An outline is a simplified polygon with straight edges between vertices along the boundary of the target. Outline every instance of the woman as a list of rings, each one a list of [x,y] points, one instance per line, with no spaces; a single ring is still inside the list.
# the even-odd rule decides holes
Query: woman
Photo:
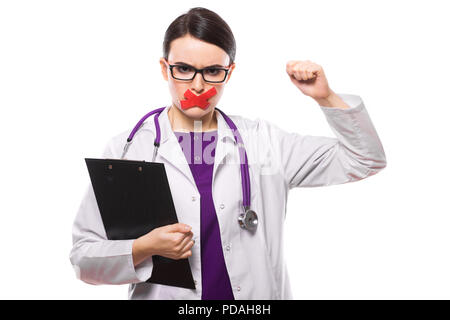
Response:
[[[160,59],[162,73],[169,86],[172,102],[159,116],[161,139],[155,161],[164,163],[173,197],[179,223],[157,228],[137,239],[111,241],[107,239],[91,184],[82,202],[73,227],[73,247],[70,258],[79,278],[87,283],[100,284],[129,284],[129,299],[292,299],[290,285],[283,254],[283,226],[288,190],[297,187],[312,187],[346,183],[363,179],[380,171],[386,166],[384,150],[361,99],[356,95],[336,94],[330,89],[322,67],[310,61],[289,61],[285,69],[292,82],[304,94],[315,99],[338,138],[307,136],[285,132],[268,121],[247,119],[240,116],[230,116],[241,135],[249,165],[251,209],[258,213],[257,229],[247,230],[238,223],[238,217],[243,211],[239,146],[224,116],[216,108],[235,67],[236,42],[229,27],[215,12],[202,8],[193,8],[173,21],[166,32],[164,42],[164,57]],[[144,282],[152,276],[152,254],[175,259],[188,259],[197,289],[189,289]],[[152,161],[156,131],[153,121],[146,121],[136,135],[127,153],[127,159]],[[129,133],[129,129],[110,141],[104,154],[104,158],[121,158],[124,143]]]

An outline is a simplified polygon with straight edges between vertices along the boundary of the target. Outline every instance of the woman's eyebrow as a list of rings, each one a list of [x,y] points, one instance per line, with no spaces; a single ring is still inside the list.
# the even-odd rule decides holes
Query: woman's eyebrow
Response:
[[[225,67],[219,64],[213,64],[215,65],[211,65],[204,68],[216,67],[220,67],[224,68]],[[192,67],[193,67],[193,66],[183,62],[176,62],[173,64],[178,64],[187,66]]]

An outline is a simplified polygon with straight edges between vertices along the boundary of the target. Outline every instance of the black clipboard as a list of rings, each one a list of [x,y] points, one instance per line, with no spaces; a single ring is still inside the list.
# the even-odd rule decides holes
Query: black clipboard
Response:
[[[155,228],[170,224],[178,223],[178,221],[164,165],[160,163],[121,159],[103,159],[85,158],[92,185],[107,236],[108,240],[118,240],[135,239],[149,232]],[[152,255],[153,265],[152,275],[146,282],[154,283],[191,289],[195,289],[195,286],[188,258],[176,260],[156,255]]]

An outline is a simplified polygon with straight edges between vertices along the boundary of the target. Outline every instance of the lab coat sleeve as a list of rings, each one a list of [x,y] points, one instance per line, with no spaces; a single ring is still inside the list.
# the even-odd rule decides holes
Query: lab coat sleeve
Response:
[[[375,174],[386,167],[386,158],[382,144],[361,98],[357,95],[345,94],[337,94],[351,107],[346,109],[320,106],[332,130],[336,137],[313,136],[287,132],[274,125],[269,125],[268,132],[273,148],[278,155],[285,182],[289,189],[296,187],[314,187],[341,184],[361,180]]]
[[[84,282],[92,284],[122,284],[143,282],[149,279],[151,275],[153,267],[153,262],[151,256],[134,268],[132,253],[132,246],[134,239],[126,240],[108,240],[106,234],[91,183],[89,183],[87,190],[83,198],[73,225],[72,233],[73,245],[70,255],[70,260],[75,270],[76,276]],[[110,141],[103,155],[104,158],[119,158],[114,153]]]

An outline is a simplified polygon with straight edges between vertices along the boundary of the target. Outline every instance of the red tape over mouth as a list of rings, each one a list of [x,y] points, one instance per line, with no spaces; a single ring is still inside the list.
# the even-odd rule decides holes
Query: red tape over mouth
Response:
[[[214,86],[211,89],[198,96],[193,93],[190,89],[187,89],[185,93],[184,94],[184,98],[185,96],[186,100],[180,100],[182,110],[183,109],[184,110],[192,107],[197,106],[203,109],[207,109],[210,104],[207,100],[213,96],[217,93],[217,92]]]

